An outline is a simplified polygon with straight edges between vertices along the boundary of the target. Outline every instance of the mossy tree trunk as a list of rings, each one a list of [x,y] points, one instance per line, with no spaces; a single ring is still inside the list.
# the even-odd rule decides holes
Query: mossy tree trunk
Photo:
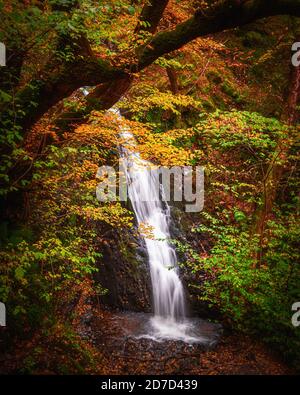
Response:
[[[73,91],[83,86],[95,86],[101,84],[115,83],[116,80],[123,80],[144,69],[160,57],[180,48],[189,42],[199,37],[242,26],[261,18],[277,15],[289,15],[300,16],[300,0],[273,0],[272,2],[264,0],[248,0],[244,1],[232,0],[223,0],[215,3],[203,13],[200,9],[193,16],[184,22],[177,25],[174,29],[167,31],[161,31],[153,35],[149,43],[138,48],[136,55],[138,60],[134,63],[130,62],[122,67],[115,67],[108,62],[101,60],[92,53],[86,40],[77,43],[78,49],[73,62],[62,64],[59,71],[47,72],[43,73],[43,77],[29,82],[17,95],[21,109],[25,113],[20,120],[20,125],[27,129],[31,126],[46,112],[54,105],[64,98],[68,97]],[[155,31],[160,18],[168,2],[153,0],[145,6],[144,17],[142,12],[141,18],[145,18],[147,15],[151,18],[149,32]],[[123,90],[119,95],[115,95],[115,103],[124,94]],[[105,103],[106,99],[101,97],[99,101]],[[31,103],[35,103],[34,108]]]

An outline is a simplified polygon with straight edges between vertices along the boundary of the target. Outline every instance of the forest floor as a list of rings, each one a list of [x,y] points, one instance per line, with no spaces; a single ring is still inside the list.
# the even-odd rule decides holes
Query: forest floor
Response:
[[[288,367],[278,356],[259,341],[239,333],[229,333],[223,332],[214,346],[207,347],[202,344],[195,344],[189,345],[181,341],[168,340],[160,342],[145,338],[137,338],[129,334],[135,332],[140,324],[141,314],[132,313],[128,314],[105,311],[93,316],[92,329],[95,344],[104,355],[106,362],[105,374],[184,374],[207,375],[269,375],[294,374],[293,370]]]
[[[209,346],[200,343],[188,344],[182,341],[166,340],[159,342],[150,338],[140,337],[141,329],[145,329],[149,323],[150,314],[138,313],[125,313],[94,308],[88,312],[87,320],[82,324],[76,325],[79,338],[83,338],[86,345],[98,355],[96,366],[87,364],[80,374],[106,374],[111,375],[150,374],[154,375],[163,374],[224,375],[292,375],[297,373],[283,362],[278,355],[261,342],[237,332],[221,331],[216,325],[199,319],[199,332],[213,340]],[[17,342],[14,347],[4,353],[0,351],[0,374],[51,374],[76,373],[72,364],[77,358],[70,349],[70,344],[60,340],[60,334],[53,332],[45,336],[38,333],[31,339]],[[78,346],[74,338],[73,350]]]

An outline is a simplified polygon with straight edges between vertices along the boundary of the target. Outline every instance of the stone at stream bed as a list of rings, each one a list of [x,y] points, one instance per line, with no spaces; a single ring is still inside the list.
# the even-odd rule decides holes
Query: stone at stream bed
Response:
[[[215,342],[208,346],[200,343],[188,344],[182,341],[166,340],[160,342],[143,338],[137,339],[134,334],[139,333],[151,316],[147,314],[125,313],[106,311],[94,309],[91,326],[94,339],[93,343],[103,356],[102,374],[145,374],[149,375],[176,374],[212,375],[217,374],[294,374],[293,370],[289,369],[279,358],[257,339],[250,338],[240,333],[230,333],[221,331],[219,326],[203,320],[198,321],[202,334],[211,334],[212,338],[216,335]]]
[[[191,321],[199,338],[198,342],[187,343],[181,340],[161,339],[155,339],[152,332],[151,323],[151,314],[139,313],[119,313],[105,312],[101,319],[94,319],[92,325],[94,337],[94,344],[97,344],[103,351],[112,364],[118,366],[118,372],[126,373],[134,371],[134,366],[138,364],[139,369],[144,366],[150,374],[155,374],[163,372],[168,372],[168,366],[173,372],[178,364],[179,371],[185,367],[196,362],[203,351],[214,348],[217,344],[221,331],[220,325],[197,319]]]

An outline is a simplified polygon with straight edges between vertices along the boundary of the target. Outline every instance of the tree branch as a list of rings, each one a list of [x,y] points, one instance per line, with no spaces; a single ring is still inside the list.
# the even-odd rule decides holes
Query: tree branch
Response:
[[[94,102],[97,107],[97,99],[99,99],[102,104],[102,108],[105,109],[109,108],[118,101],[127,90],[131,84],[133,78],[129,75],[124,79],[122,80],[119,86],[117,81],[110,82],[104,86],[100,87],[98,86],[88,95],[87,100],[90,104]],[[135,33],[142,31],[146,31],[153,34],[156,31],[165,9],[169,1],[170,0],[147,0],[142,10],[139,20],[139,22],[145,22],[149,23],[147,27],[143,26],[139,23],[136,25]]]
[[[147,31],[151,33],[155,33],[156,30],[161,19],[165,9],[169,1],[167,0],[149,0],[145,5],[142,10],[140,17],[140,21],[143,22],[147,22],[148,26],[146,27],[142,27],[142,31]],[[136,31],[140,30],[139,28],[140,26],[139,24],[136,29]]]
[[[114,104],[123,95],[130,85],[130,73],[140,71],[148,66],[161,56],[178,49],[187,43],[199,37],[242,26],[261,18],[277,15],[289,15],[300,16],[300,0],[240,0],[220,0],[205,11],[205,15],[200,11],[196,12],[193,17],[182,23],[177,25],[174,30],[159,32],[152,37],[148,45],[138,48],[138,64],[129,64],[122,69],[115,68],[107,62],[98,59],[86,52],[87,48],[83,45],[85,57],[79,52],[73,63],[62,66],[60,71],[32,82],[17,94],[17,100],[24,111],[20,124],[26,128],[30,127],[36,120],[55,104],[62,99],[69,96],[75,90],[85,85],[95,86],[101,84],[105,84],[106,89],[102,89],[102,95],[110,95],[113,87],[118,86],[118,80],[123,80],[122,87],[118,92],[114,91],[114,100],[101,100],[106,104],[103,109]],[[144,8],[141,14],[142,21],[149,16],[150,30],[154,32],[168,2],[164,0],[151,0]],[[97,97],[95,92],[92,97],[95,103]],[[35,107],[32,103],[36,103]]]
[[[205,16],[201,11],[196,12],[193,17],[182,23],[176,26],[176,28],[170,31],[160,32],[153,37],[148,45],[139,51],[139,62],[137,66],[137,71],[141,70],[154,62],[157,58],[180,48],[189,42],[199,37],[246,25],[259,19],[266,17],[278,15],[289,15],[300,16],[300,0],[243,0],[221,0],[205,12]]]
[[[59,71],[50,75],[46,75],[39,79],[32,81],[17,93],[16,98],[16,102],[22,110],[17,119],[18,123],[22,125],[25,131],[29,128],[46,112],[54,105],[63,99],[71,95],[75,90],[88,85],[92,86],[110,81],[115,81],[127,77],[127,73],[122,70],[113,67],[108,63],[102,60],[91,57],[77,60],[73,63],[63,65]]]
[[[87,105],[84,112],[88,113],[94,109],[107,109],[113,106],[123,95],[129,88],[133,80],[133,79],[129,72],[128,75],[119,79],[115,79],[104,84],[99,85],[87,96],[86,101]],[[155,33],[169,0],[151,0],[146,2],[142,10],[140,17],[140,21],[149,23],[147,27],[143,26],[139,23],[136,25],[135,33],[146,31],[150,33]],[[88,85],[96,85],[94,84],[85,84]]]

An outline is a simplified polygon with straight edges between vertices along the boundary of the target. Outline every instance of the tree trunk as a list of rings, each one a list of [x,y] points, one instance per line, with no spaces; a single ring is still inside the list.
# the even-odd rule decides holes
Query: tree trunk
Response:
[[[177,77],[176,71],[171,67],[167,67],[166,71],[169,79],[171,92],[176,95],[179,91],[179,87]]]
[[[184,22],[179,24],[172,30],[157,32],[147,43],[136,50],[137,61],[123,66],[122,68],[114,67],[108,62],[94,56],[82,57],[81,53],[72,64],[65,64],[60,72],[44,76],[40,80],[33,81],[18,94],[25,102],[20,101],[21,108],[25,113],[19,120],[20,125],[27,129],[54,105],[62,99],[67,97],[75,90],[84,86],[95,86],[99,84],[111,82],[117,79],[126,78],[133,73],[138,72],[147,67],[160,57],[178,49],[196,38],[245,25],[265,17],[277,15],[291,15],[300,16],[300,0],[275,0],[271,2],[264,0],[248,0],[244,1],[232,0],[222,0],[215,3],[203,13],[201,10],[197,12],[190,18]],[[149,31],[155,30],[153,26],[158,23],[158,17],[167,5],[166,1],[153,0],[145,6],[148,10],[148,14],[151,18]],[[161,12],[156,14],[154,19],[154,4]]]

